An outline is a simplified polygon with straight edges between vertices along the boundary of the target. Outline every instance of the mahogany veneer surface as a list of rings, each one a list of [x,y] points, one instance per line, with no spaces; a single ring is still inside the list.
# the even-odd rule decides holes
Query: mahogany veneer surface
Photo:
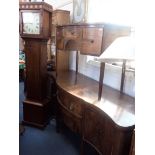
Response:
[[[77,74],[73,71],[67,71],[65,72],[61,72],[57,78],[57,85],[59,86],[66,91],[75,96],[85,101],[86,103],[91,104],[97,107],[102,110],[108,115],[109,115],[114,122],[118,125],[122,127],[129,127],[134,125],[135,123],[134,117],[135,113],[135,109],[134,98],[124,94],[122,94],[118,91],[105,85],[103,85],[103,89],[101,101],[98,101],[98,82],[83,75],[79,73]]]

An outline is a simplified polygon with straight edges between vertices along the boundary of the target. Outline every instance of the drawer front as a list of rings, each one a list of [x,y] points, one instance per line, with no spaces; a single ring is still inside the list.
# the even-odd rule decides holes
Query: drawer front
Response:
[[[98,38],[99,39],[92,38],[94,39],[88,39],[90,38],[87,39],[82,41],[81,46],[81,48],[80,53],[83,54],[90,55],[99,56],[102,52],[102,39]]]
[[[71,112],[71,113],[79,118],[83,117],[82,116],[82,112],[83,110],[82,105],[82,101],[70,94],[60,89],[58,91],[58,96],[61,101],[61,102],[68,111]]]
[[[102,38],[103,32],[103,28],[83,28],[83,39],[91,39]]]
[[[81,134],[82,130],[81,119],[74,117],[73,116],[73,115],[63,108],[61,106],[60,110],[61,108],[61,114],[63,122],[66,126],[74,132],[79,133]]]
[[[63,32],[63,36],[67,39],[80,39],[82,36],[82,30],[83,29],[79,28],[74,27],[76,28],[72,27],[67,27],[69,28],[65,28]]]
[[[81,51],[79,51],[83,54],[87,54],[91,55],[98,56],[102,53],[102,43],[103,29],[101,28],[83,28],[83,38],[81,44]]]

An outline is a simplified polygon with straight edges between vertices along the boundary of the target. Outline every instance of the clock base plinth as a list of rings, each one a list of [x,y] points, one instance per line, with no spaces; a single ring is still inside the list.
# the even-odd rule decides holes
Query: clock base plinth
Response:
[[[43,129],[49,122],[51,116],[50,111],[50,104],[48,100],[45,100],[41,102],[39,100],[38,102],[36,101],[26,99],[23,103],[23,124],[32,126],[36,127],[41,128]]]

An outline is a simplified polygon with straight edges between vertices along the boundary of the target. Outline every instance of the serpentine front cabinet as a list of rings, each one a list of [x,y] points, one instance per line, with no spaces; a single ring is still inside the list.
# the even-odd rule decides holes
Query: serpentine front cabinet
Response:
[[[102,84],[103,90],[101,93],[101,99],[98,98],[99,92],[99,82],[96,81],[79,73],[78,72],[78,51],[82,54],[99,56],[112,42],[115,39],[120,36],[130,35],[130,28],[107,24],[84,24],[82,25],[66,25],[57,27],[57,34],[56,69],[56,80],[58,92],[57,93],[58,105],[57,120],[57,124],[58,130],[62,123],[63,124],[70,128],[74,132],[80,134],[82,138],[82,145],[85,141],[95,148],[100,155],[129,155],[132,136],[134,128],[134,98],[121,93],[120,92]],[[69,51],[77,50],[76,61],[76,70],[72,72],[69,68]],[[83,152],[81,149],[81,154]]]

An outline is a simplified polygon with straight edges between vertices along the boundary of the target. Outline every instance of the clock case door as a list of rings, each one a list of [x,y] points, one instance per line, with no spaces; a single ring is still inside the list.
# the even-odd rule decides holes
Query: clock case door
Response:
[[[41,33],[41,28],[40,30],[41,26],[41,19],[40,12],[36,11],[21,11],[21,16],[22,16],[21,20],[22,18],[21,29],[22,35],[40,35]],[[26,19],[26,14],[29,19],[30,20],[24,23],[24,16]],[[34,18],[35,15],[37,20],[37,17],[39,20],[36,24],[35,22],[35,18],[34,20],[35,16]],[[38,28],[37,32],[33,32],[36,30],[33,30],[37,27],[35,26],[38,26]],[[23,25],[25,24],[26,26]],[[25,31],[24,29],[25,26]]]
[[[51,27],[51,15],[48,11],[41,9],[39,10],[20,10],[20,16],[19,14],[20,18],[20,35],[24,38],[36,38],[45,39],[49,39],[50,35]],[[23,24],[24,24],[23,21],[23,13],[39,13],[39,26],[40,30],[38,31],[41,33],[37,34],[35,34],[31,33],[33,34],[28,33],[24,33]]]

